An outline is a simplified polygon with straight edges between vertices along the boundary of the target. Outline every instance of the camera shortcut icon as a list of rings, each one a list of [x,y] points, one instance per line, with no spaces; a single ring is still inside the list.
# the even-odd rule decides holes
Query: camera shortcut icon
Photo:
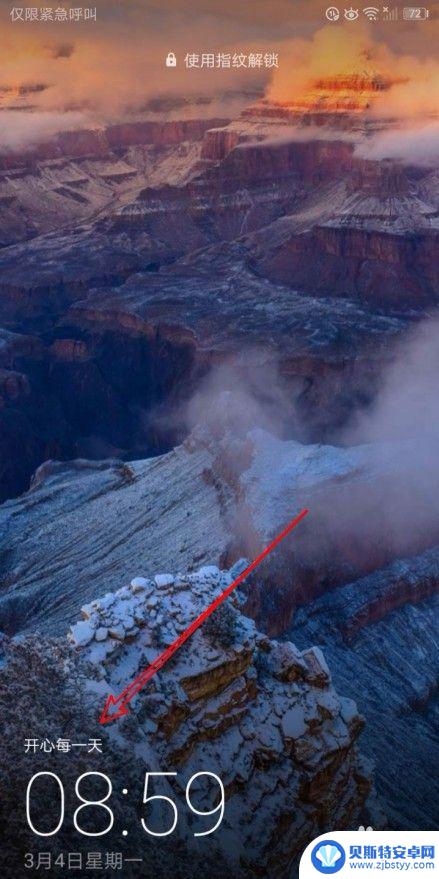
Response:
[[[168,53],[165,60],[165,65],[170,68],[174,68],[177,67],[177,60],[176,56],[174,52],[168,52]]]

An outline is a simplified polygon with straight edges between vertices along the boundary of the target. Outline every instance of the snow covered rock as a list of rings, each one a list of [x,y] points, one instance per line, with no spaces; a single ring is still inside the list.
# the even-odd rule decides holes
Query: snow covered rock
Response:
[[[155,576],[155,581],[156,585],[160,588],[165,588],[173,585],[174,581],[174,576],[169,574],[160,574]]]
[[[81,613],[84,619],[87,620],[93,615],[95,609],[92,604],[86,604],[81,607]]]
[[[281,727],[284,738],[287,743],[297,739],[304,735],[307,729],[307,725],[305,721],[305,713],[302,705],[296,705],[296,706],[289,708],[283,717]]]
[[[320,648],[316,646],[304,651],[302,655],[307,667],[306,678],[317,686],[326,686],[330,680],[330,672],[323,654]]]
[[[76,647],[86,647],[92,640],[95,633],[95,626],[88,620],[86,621],[80,621],[71,627],[70,634],[70,638]]]
[[[275,643],[269,655],[268,664],[273,676],[282,681],[292,681],[304,678],[307,671],[307,666],[301,653],[291,642],[286,642],[282,643]]]
[[[153,584],[152,585],[151,581],[143,577],[139,576],[132,579],[131,582],[131,589],[134,594],[145,592],[151,589]]]
[[[219,573],[220,573],[218,567],[213,565],[211,566],[205,566],[199,569],[198,574],[199,577],[218,577]]]
[[[113,626],[108,630],[111,638],[113,638],[119,641],[123,641],[125,637],[125,629],[121,626]]]
[[[324,827],[325,815],[342,828],[357,823],[372,783],[361,767],[356,742],[362,723],[354,703],[341,699],[335,691],[321,650],[311,647],[302,652],[292,643],[272,641],[256,629],[255,622],[234,608],[234,624],[225,643],[204,623],[133,701],[125,746],[132,747],[133,728],[137,726],[140,739],[148,743],[139,758],[149,765],[180,767],[188,776],[203,768],[218,772],[229,794],[222,840],[242,841],[250,871],[264,870],[272,876],[283,870]],[[135,578],[127,593],[123,586],[111,600],[92,602],[90,620],[75,624],[88,671],[94,666],[96,679],[109,692],[118,692],[146,668],[220,593],[236,572],[223,572],[211,565],[191,574],[156,574],[154,594]],[[124,737],[124,721],[119,721],[118,734]],[[85,637],[85,626],[89,626],[90,640]]]
[[[108,634],[108,629],[104,627],[100,627],[96,630],[95,635],[95,637],[96,641],[103,641],[107,638]]]

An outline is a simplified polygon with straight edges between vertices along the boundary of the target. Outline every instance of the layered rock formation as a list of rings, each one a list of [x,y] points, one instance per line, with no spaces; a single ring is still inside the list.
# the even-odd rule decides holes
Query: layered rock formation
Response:
[[[339,696],[332,686],[329,670],[320,649],[310,647],[301,653],[290,642],[276,643],[257,632],[253,623],[229,603],[218,610],[136,699],[129,716],[129,738],[139,736],[136,751],[139,762],[175,771],[185,777],[204,770],[219,774],[226,791],[225,816],[214,841],[231,864],[232,876],[244,868],[249,875],[285,876],[309,840],[330,827],[356,827],[370,789],[369,771],[358,755],[355,742],[363,724],[352,701]],[[146,666],[232,581],[233,575],[210,566],[191,574],[159,574],[152,580],[136,576],[130,585],[82,607],[82,620],[71,626],[70,640],[90,669],[88,689],[102,699],[107,689],[118,693],[141,668]],[[212,793],[206,792],[198,798],[197,809],[213,808]],[[122,719],[118,735],[123,737],[125,727]],[[178,797],[185,796],[177,781]],[[172,793],[168,784],[164,793]]]
[[[0,366],[24,377],[26,393],[3,396],[0,449],[9,462],[0,477],[0,498],[26,490],[32,470],[48,457],[140,457],[169,449],[180,436],[156,429],[155,414],[157,408],[183,402],[206,371],[246,345],[260,352],[259,362],[276,361],[288,384],[291,402],[300,410],[300,423],[289,423],[289,434],[301,439],[329,439],[355,406],[373,396],[377,372],[388,355],[388,341],[437,302],[437,242],[439,193],[436,170],[388,160],[367,160],[357,155],[357,147],[367,148],[372,106],[392,85],[376,75],[355,75],[316,85],[299,109],[265,105],[265,117],[252,109],[227,125],[222,119],[138,120],[100,130],[60,134],[54,141],[20,157],[5,153],[0,189],[0,233],[4,246],[0,254],[0,323],[10,332],[28,339],[29,356],[18,355],[16,344],[2,348]],[[19,463],[12,450],[20,443],[26,450]],[[319,114],[320,128],[313,128],[313,113]],[[344,123],[334,129],[333,114]]]
[[[424,463],[420,442],[356,447],[345,449],[282,442],[260,430],[239,435],[236,411],[229,396],[218,401],[209,431],[197,429],[181,448],[146,462],[101,462],[47,463],[37,472],[31,492],[0,507],[1,554],[3,567],[0,627],[10,635],[38,631],[60,635],[85,603],[87,616],[72,636],[108,664],[108,678],[115,693],[123,689],[122,677],[136,668],[117,658],[142,635],[142,625],[159,613],[166,643],[188,617],[168,614],[172,604],[179,605],[180,585],[196,582],[193,606],[185,592],[188,610],[201,608],[207,588],[212,593],[208,571],[202,587],[193,573],[200,564],[228,566],[243,554],[251,558],[306,504],[310,516],[241,589],[244,615],[255,619],[258,629],[281,640],[293,630],[292,640],[305,652],[312,643],[323,644],[340,691],[359,702],[370,730],[365,735],[365,751],[379,766],[376,784],[392,826],[433,826],[436,821],[434,787],[424,792],[436,758],[433,741],[437,665],[435,609],[439,579],[437,549],[427,549],[439,541],[436,498],[439,487]],[[134,559],[140,560],[142,573],[152,581],[156,570],[175,571],[176,559],[185,576],[147,584],[148,597],[160,597],[137,622],[131,611],[124,620],[93,604],[96,595],[118,589]],[[135,586],[107,599],[111,607],[135,600]],[[234,434],[227,433],[227,412],[234,427]],[[163,600],[168,610],[160,615],[157,605]],[[110,684],[99,695],[104,703]],[[420,738],[431,744],[419,749]]]
[[[302,646],[311,638],[321,644],[333,670],[337,686],[357,701],[367,720],[363,744],[366,754],[374,760],[376,767],[375,776],[390,825],[394,829],[414,826],[434,829],[437,825],[438,792],[434,768],[439,758],[437,735],[437,656],[439,555],[437,547],[416,557],[400,560],[385,568],[335,590],[311,603],[297,613],[290,635]]]
[[[294,293],[286,287],[259,278],[244,265],[250,251],[247,244],[233,247],[227,255],[220,246],[196,259],[160,272],[136,272],[125,285],[110,290],[105,286],[86,296],[87,280],[81,274],[93,271],[118,283],[142,259],[142,253],[114,251],[111,260],[106,259],[106,249],[96,239],[87,258],[95,264],[87,267],[82,260],[82,247],[65,255],[70,262],[69,276],[62,283],[49,279],[37,289],[17,291],[21,282],[19,277],[3,296],[3,313],[14,328],[42,326],[38,338],[28,338],[27,352],[11,332],[0,355],[0,365],[28,376],[29,392],[21,401],[9,401],[2,415],[2,438],[21,437],[30,455],[23,478],[15,469],[14,459],[10,461],[10,477],[3,476],[2,493],[4,498],[27,488],[31,472],[47,457],[142,456],[167,449],[175,440],[171,418],[162,420],[162,431],[149,416],[164,403],[167,408],[188,399],[202,376],[219,362],[236,358],[238,371],[245,371],[251,353],[240,364],[234,353],[245,343],[252,350],[251,361],[256,372],[262,375],[270,363],[283,377],[290,399],[290,410],[297,406],[300,417],[288,427],[302,438],[319,438],[341,424],[355,402],[372,394],[378,374],[389,355],[388,344],[408,323],[403,319],[374,314],[362,307],[340,301],[328,303]],[[34,263],[36,268],[42,257],[41,248],[34,247]],[[92,247],[91,237],[86,236],[83,245]],[[207,274],[211,269],[216,273],[208,282]],[[15,263],[14,274],[22,271]]]
[[[392,826],[435,826],[436,797],[424,794],[435,767],[433,732],[436,661],[433,635],[439,535],[436,443],[396,442],[346,448],[334,444],[352,413],[374,399],[384,365],[392,358],[393,342],[437,303],[438,170],[365,157],[370,133],[386,124],[368,110],[390,84],[353,77],[316,85],[298,106],[261,104],[230,124],[216,118],[198,123],[124,124],[109,130],[64,134],[38,153],[3,158],[0,187],[0,414],[1,498],[24,491],[39,464],[29,492],[0,506],[0,629],[12,637],[37,631],[61,637],[85,604],[84,619],[72,626],[74,662],[87,661],[91,691],[103,701],[110,688],[117,692],[187,621],[190,610],[205,605],[223,580],[217,570],[194,574],[201,564],[228,568],[242,555],[252,557],[306,504],[312,512],[300,531],[247,583],[236,625],[242,642],[214,646],[203,632],[162,676],[151,694],[138,701],[131,725],[144,762],[151,757],[197,770],[218,759],[217,747],[229,754],[228,794],[246,851],[229,835],[230,849],[254,872],[257,859],[274,875],[285,870],[309,836],[337,823],[354,826],[369,783],[354,753],[358,719],[351,705],[338,701],[321,656],[309,644],[324,643],[340,692],[358,700],[366,717],[365,749],[378,763],[377,784]],[[133,559],[146,579],[113,595],[133,572]],[[186,572],[182,575],[152,580],[157,570]],[[293,630],[301,651],[280,641]],[[188,429],[207,413],[208,428]]]
[[[274,560],[267,560],[248,589],[247,610],[268,632],[278,635],[289,628],[296,609],[328,590],[384,565],[404,553],[414,555],[439,541],[439,524],[433,501],[439,488],[434,472],[425,466],[430,455],[435,456],[435,445],[422,450],[418,442],[390,443],[342,449],[281,441],[262,430],[247,431],[244,422],[239,437],[237,418],[241,401],[225,396],[215,405],[209,430],[196,430],[182,446],[156,459],[125,464],[120,461],[48,463],[38,470],[30,492],[0,508],[6,563],[1,602],[0,628],[13,632],[38,626],[59,633],[81,602],[90,600],[96,587],[117,583],[134,552],[154,567],[171,567],[176,555],[189,571],[199,561],[234,561],[241,553],[253,558],[303,505],[312,508],[312,520],[304,522],[295,540],[286,542]],[[436,590],[436,581],[426,578],[416,594],[397,583],[381,597],[386,612],[413,600],[423,600]],[[75,589],[66,589],[60,602],[57,578],[61,563],[65,582],[75,582]],[[105,545],[106,565],[102,567],[101,554]],[[61,515],[66,529],[57,528]],[[33,526],[24,538],[29,518]]]
[[[266,99],[244,111],[243,116],[248,119],[262,121],[266,124],[282,120],[290,124],[325,127],[351,131],[372,132],[387,124],[395,121],[391,116],[382,112],[381,105],[392,88],[404,81],[369,69],[366,63],[361,71],[355,72],[348,71],[330,76],[315,79],[297,95],[286,101],[271,101]]]
[[[200,159],[201,143],[205,132],[212,124],[225,124],[226,119],[158,121],[151,120],[130,122],[103,129],[69,131],[61,133],[48,142],[40,143],[37,147],[16,152],[5,150],[0,157],[0,246],[6,246],[54,230],[90,219],[136,197],[144,185],[145,175],[157,186],[162,182],[180,182],[187,177]]]

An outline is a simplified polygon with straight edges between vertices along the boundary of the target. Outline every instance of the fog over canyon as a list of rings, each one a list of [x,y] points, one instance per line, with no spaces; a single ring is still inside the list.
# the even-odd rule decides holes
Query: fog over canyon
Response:
[[[438,121],[429,105],[410,118],[400,108],[417,99],[421,62],[409,80],[405,63],[383,55],[326,75],[316,67],[305,85],[301,77],[319,51],[308,47],[291,83],[281,75],[254,99],[243,91],[232,99],[166,103],[118,118],[106,108],[99,126],[88,125],[81,107],[63,128],[63,109],[44,105],[44,90],[19,93],[2,111],[14,127],[17,114],[51,112],[53,125],[29,142],[25,120],[0,151],[0,640],[13,670],[21,662],[17,637],[43,634],[45,663],[56,649],[65,650],[98,693],[170,640],[186,619],[186,591],[203,601],[241,558],[252,558],[305,505],[311,510],[301,529],[241,588],[234,612],[245,642],[211,644],[207,635],[168,671],[160,710],[147,696],[126,740],[149,729],[152,752],[185,765],[194,754],[212,757],[217,741],[237,759],[230,789],[248,835],[247,875],[257,875],[257,860],[281,877],[307,840],[335,824],[357,827],[360,820],[394,828],[437,827],[437,606],[439,575],[438,231],[439,197]],[[274,789],[282,772],[293,778],[298,811],[284,846],[261,846],[255,815],[261,784]],[[267,813],[273,840],[286,817],[284,800]],[[214,669],[208,683],[197,665],[197,650]],[[143,588],[130,582],[141,573]],[[168,583],[155,576],[170,571]]]

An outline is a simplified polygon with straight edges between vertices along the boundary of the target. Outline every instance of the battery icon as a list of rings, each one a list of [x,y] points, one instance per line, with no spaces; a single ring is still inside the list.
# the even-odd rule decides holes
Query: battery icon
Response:
[[[403,10],[403,19],[408,20],[420,21],[421,20],[427,20],[430,14],[428,9],[424,7],[405,7]]]

